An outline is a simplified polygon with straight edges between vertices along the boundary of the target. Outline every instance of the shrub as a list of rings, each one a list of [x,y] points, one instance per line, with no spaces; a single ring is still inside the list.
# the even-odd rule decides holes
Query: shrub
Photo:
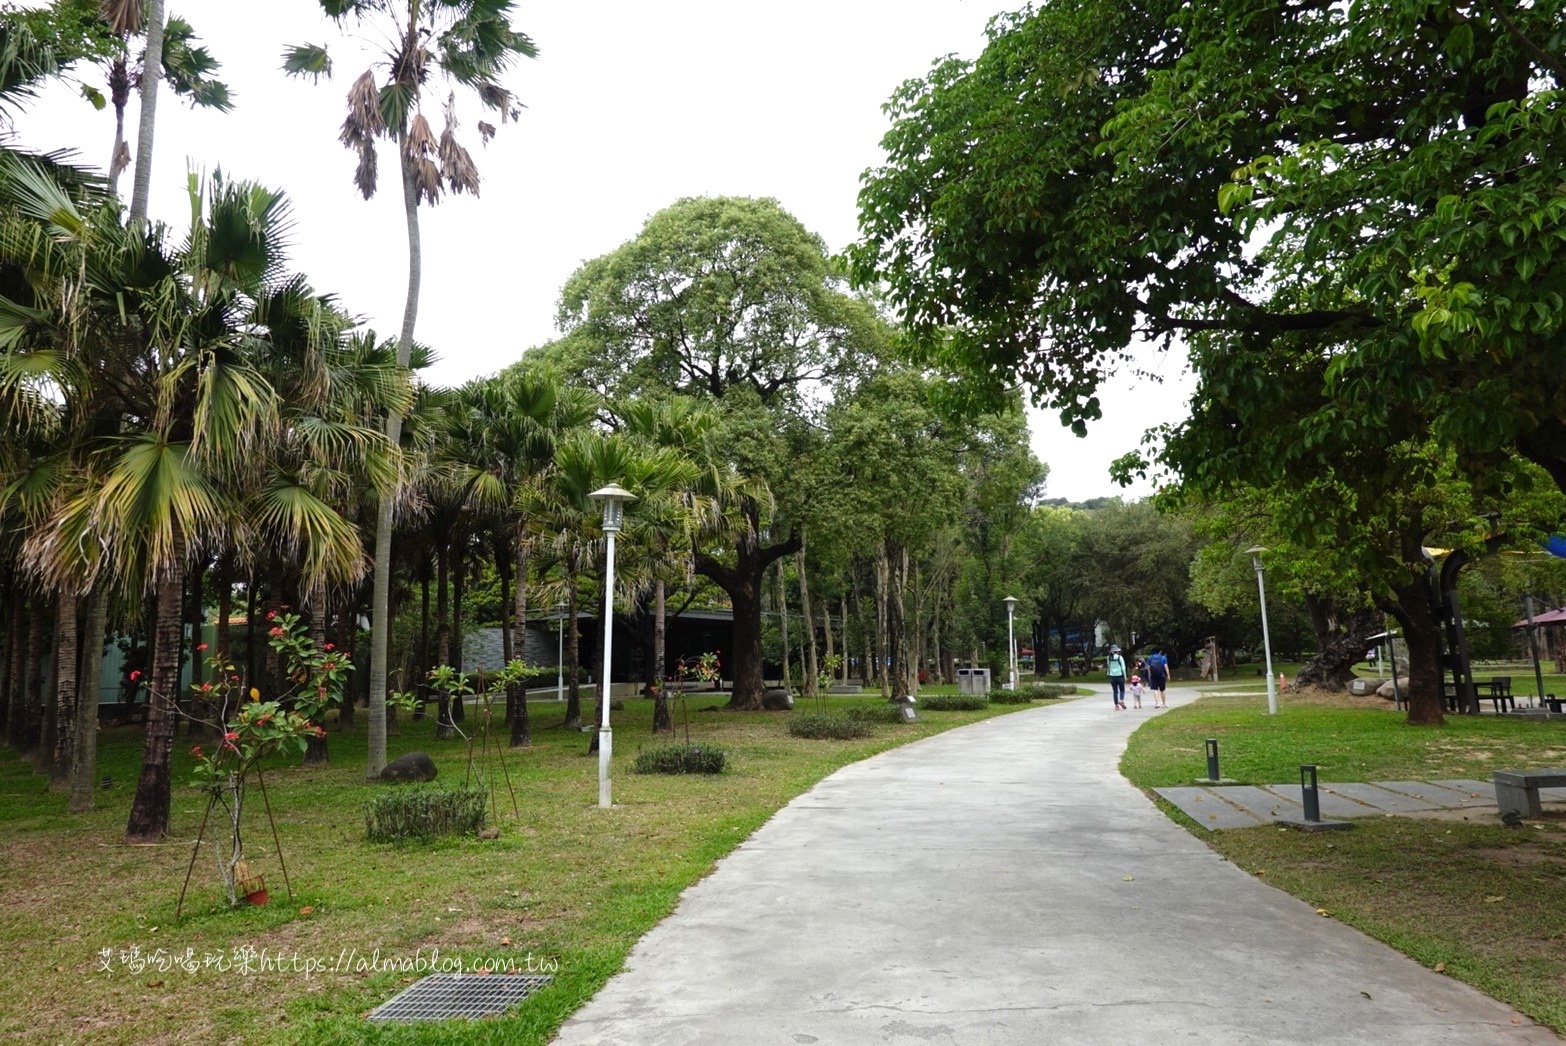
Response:
[[[903,723],[900,705],[888,703],[877,705],[848,707],[844,713],[848,719],[859,722],[870,723]]]
[[[433,787],[398,788],[373,797],[365,805],[366,835],[369,842],[401,844],[409,841],[428,842],[438,836],[476,833],[485,826],[488,795],[483,788],[450,789]]]
[[[638,753],[633,766],[634,772],[644,774],[658,773],[667,774],[696,773],[716,774],[724,771],[727,754],[720,748],[681,745],[676,744],[647,749]]]
[[[1076,684],[1062,683],[1032,682],[1021,685],[1018,692],[1028,694],[1031,700],[1060,698],[1078,693]]]
[[[1016,690],[997,690],[989,692],[988,699],[991,704],[1010,705],[1020,705],[1029,704],[1036,696],[1023,686]]]
[[[791,736],[814,739],[855,739],[871,736],[872,730],[870,722],[825,713],[795,712],[789,716],[788,730]]]
[[[955,695],[931,695],[920,700],[919,707],[925,710],[938,711],[968,711],[984,709],[989,703],[989,698],[984,695],[968,694],[959,694]]]

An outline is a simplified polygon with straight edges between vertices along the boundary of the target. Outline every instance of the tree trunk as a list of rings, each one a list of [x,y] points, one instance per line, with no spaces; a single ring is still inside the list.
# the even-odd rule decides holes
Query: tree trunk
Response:
[[[654,623],[652,665],[652,692],[654,701],[652,730],[654,734],[673,733],[672,717],[666,687],[666,598],[665,583],[661,577],[654,582]]]
[[[74,752],[74,731],[79,713],[78,671],[80,635],[77,594],[63,586],[56,595],[54,718],[52,746],[48,753],[48,767],[51,791],[66,792],[70,789],[72,756]]]
[[[34,711],[39,717],[37,743],[32,756],[33,767],[40,773],[49,774],[58,741],[58,711],[57,668],[45,668],[55,661],[54,649],[57,638],[52,632],[57,615],[58,599],[47,602],[48,622],[41,613],[37,621],[40,628],[52,628],[47,643],[39,636],[38,659],[34,687],[40,694]],[[44,682],[47,678],[51,684],[45,691]]]
[[[748,501],[745,507],[747,525],[735,541],[735,564],[732,569],[699,552],[695,561],[696,572],[712,580],[729,596],[734,615],[733,636],[734,649],[730,651],[729,663],[733,671],[734,689],[727,707],[737,710],[760,711],[763,707],[764,685],[762,665],[762,622],[760,592],[766,568],[779,558],[797,551],[801,542],[797,535],[784,542],[764,548],[760,545],[758,529],[760,506]]]
[[[101,583],[88,593],[82,659],[70,787],[69,813],[84,813],[92,811],[95,803],[97,768],[98,717],[104,643],[107,626],[108,600],[104,587]]]
[[[436,611],[436,656],[440,665],[452,665],[450,615],[450,584],[451,556],[449,543],[443,541],[437,548]],[[451,739],[457,734],[452,716],[452,704],[451,695],[442,689],[437,696],[438,705],[436,737],[440,739]]]
[[[5,719],[5,739],[15,749],[21,750],[22,730],[27,704],[25,691],[26,665],[26,636],[29,630],[26,595],[18,579],[13,577],[11,593],[11,615],[8,625],[7,697]]]
[[[882,696],[887,699],[892,696],[890,681],[888,677],[889,659],[891,654],[889,613],[890,595],[890,566],[886,547],[884,543],[875,563],[876,579],[875,596],[876,616],[875,674]]]
[[[386,762],[386,704],[390,606],[393,515],[394,492],[383,492],[378,499],[374,563],[368,741],[366,779],[377,779]],[[402,155],[403,135],[398,133],[397,142],[408,244],[408,280],[403,321],[396,349],[396,364],[404,369],[409,365],[419,303],[422,259],[417,208],[418,197],[410,161]],[[385,433],[389,444],[396,449],[401,443],[402,414],[394,409],[387,412]]]
[[[231,620],[233,607],[233,560],[226,554],[218,560],[215,583],[218,600],[214,637],[215,650],[212,656],[220,667],[231,664],[232,634]],[[222,719],[227,709],[218,709],[213,715],[211,725],[215,734],[220,736],[223,731]]]
[[[1382,631],[1381,612],[1368,608],[1353,611],[1346,618],[1332,614],[1334,629],[1318,636],[1317,654],[1300,669],[1295,678],[1296,685],[1318,687],[1331,691],[1343,691],[1354,676],[1353,665],[1362,660],[1369,643],[1370,636]]]
[[[779,560],[776,565],[776,576],[775,595],[780,624],[781,656],[781,674],[780,685],[785,689],[792,689],[791,668],[791,656],[789,630],[789,615],[788,610],[784,560]]]
[[[31,612],[26,619],[28,623],[22,677],[19,752],[32,754],[39,746],[41,695],[44,649],[43,639],[45,602],[35,594],[30,600]]]
[[[803,656],[804,660],[802,694],[808,698],[819,697],[819,667],[813,617],[806,572],[805,534],[801,532],[801,548],[796,554],[796,563],[799,582],[800,600],[800,616],[804,632]]]
[[[145,0],[144,21],[145,44],[140,83],[140,107],[137,150],[129,222],[133,225],[145,223],[148,216],[158,87],[161,82],[165,20],[163,0]]]
[[[577,729],[581,728],[580,669],[580,635],[578,625],[578,612],[579,608],[576,583],[576,565],[574,552],[567,557],[567,602],[568,630],[566,636],[567,706],[564,726],[568,729]]]
[[[528,613],[527,591],[529,575],[529,552],[522,523],[518,523],[516,541],[516,581],[512,619],[514,634],[512,642],[515,657],[526,657],[526,628]],[[511,719],[510,746],[515,747],[527,747],[531,745],[529,711],[525,684],[515,684],[516,695],[514,704],[510,711]]]
[[[892,702],[905,703],[910,695],[909,640],[906,623],[907,556],[905,548],[894,542],[888,542],[884,549],[885,576],[887,681],[883,691]]]
[[[184,541],[178,537],[171,561],[157,582],[151,673],[141,769],[126,831],[127,843],[156,843],[167,834],[170,822],[171,788],[170,760],[177,709],[175,701],[179,680],[183,648],[182,638],[184,562]]]
[[[453,555],[453,592],[451,612],[451,663],[460,676],[465,676],[462,620],[466,580],[466,567],[464,551],[465,543],[459,539]],[[465,722],[466,700],[459,694],[451,703],[450,711],[452,724]]]
[[[1440,625],[1431,602],[1430,586],[1424,577],[1411,579],[1395,591],[1395,601],[1384,605],[1384,609],[1393,615],[1403,629],[1408,658],[1409,673],[1406,697],[1408,703],[1407,722],[1412,725],[1440,725],[1444,723],[1443,683],[1441,667],[1441,636]]]
[[[909,629],[908,654],[909,669],[907,686],[910,694],[919,693],[920,677],[925,665],[923,625],[924,595],[920,581],[919,564],[911,561],[906,545],[903,551],[905,591],[913,591],[913,627]],[[909,577],[910,566],[912,571],[911,581]]]

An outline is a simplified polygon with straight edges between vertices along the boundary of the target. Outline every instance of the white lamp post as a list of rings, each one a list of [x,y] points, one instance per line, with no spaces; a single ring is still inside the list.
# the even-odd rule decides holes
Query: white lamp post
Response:
[[[603,529],[606,538],[605,605],[603,624],[604,651],[599,744],[599,808],[608,808],[612,806],[609,770],[612,751],[612,737],[610,725],[612,628],[615,549],[615,538],[621,527],[624,505],[628,502],[636,500],[635,496],[617,484],[612,483],[588,495],[591,499],[599,501],[603,504]]]
[[[1269,715],[1275,715],[1277,711],[1277,699],[1276,684],[1272,672],[1272,663],[1265,597],[1264,570],[1259,556],[1268,549],[1258,545],[1246,550],[1251,554],[1258,583],[1261,617],[1266,665],[1268,704]]]
[[[1007,606],[1008,616],[1009,689],[1015,691],[1018,685],[1017,653],[1014,632],[1014,609],[1019,600],[1013,596],[1007,596],[1004,600]]]

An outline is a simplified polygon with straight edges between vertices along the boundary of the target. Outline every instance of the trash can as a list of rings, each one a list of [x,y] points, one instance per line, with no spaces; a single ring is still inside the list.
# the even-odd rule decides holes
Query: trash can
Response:
[[[987,695],[991,689],[990,674],[990,668],[956,668],[958,689],[960,694],[968,694]]]

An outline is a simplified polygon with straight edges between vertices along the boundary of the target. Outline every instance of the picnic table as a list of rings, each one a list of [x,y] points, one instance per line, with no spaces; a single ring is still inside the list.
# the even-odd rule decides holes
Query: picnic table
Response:
[[[1507,676],[1473,681],[1474,694],[1471,706],[1465,707],[1465,702],[1458,693],[1456,685],[1448,683],[1443,684],[1444,701],[1448,711],[1455,712],[1477,713],[1479,709],[1478,704],[1480,700],[1490,699],[1497,713],[1506,710],[1515,710],[1515,702],[1512,690],[1512,677]]]

